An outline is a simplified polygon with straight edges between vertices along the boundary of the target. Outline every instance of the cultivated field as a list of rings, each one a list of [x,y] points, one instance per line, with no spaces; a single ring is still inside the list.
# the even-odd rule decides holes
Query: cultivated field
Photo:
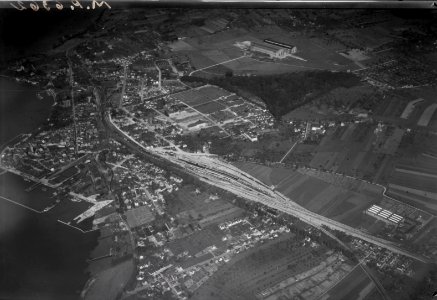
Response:
[[[217,226],[209,226],[199,231],[197,231],[190,235],[189,236],[172,241],[167,244],[167,247],[176,255],[180,254],[186,251],[193,256],[207,247],[214,245],[219,248],[226,244],[222,241],[223,233]]]
[[[235,299],[233,300],[246,299],[251,300],[255,299],[259,293],[292,276],[299,274],[320,264],[327,256],[326,250],[321,249],[317,250],[307,246],[305,247],[296,244],[288,234],[288,239],[280,238],[267,244],[246,251],[238,255],[227,264],[219,270],[205,283],[194,294],[193,299],[209,299],[214,300],[223,299]]]
[[[186,130],[193,131],[213,126],[218,124],[210,120],[214,120],[214,115],[209,118],[204,115],[214,114],[223,111],[227,109],[227,103],[224,99],[232,95],[230,92],[215,86],[206,85],[198,88],[178,93],[171,96],[174,100],[179,101],[179,104],[185,105],[185,109],[171,113],[170,117],[177,122],[180,126]],[[216,119],[215,122],[220,122],[224,119],[231,120],[231,115],[223,113],[228,117]],[[232,120],[236,116],[232,115]]]
[[[386,22],[384,25],[380,26],[367,27],[363,28],[343,29],[332,29],[327,32],[331,35],[334,36],[343,43],[348,45],[352,48],[361,48],[368,47],[375,48],[379,46],[387,43],[393,40],[385,26],[390,26],[390,23]]]
[[[206,103],[195,106],[194,108],[202,113],[207,114],[208,114],[225,109],[225,106],[224,106],[217,102],[213,101]]]
[[[345,126],[338,126],[329,130],[315,150],[313,151],[314,155],[309,165],[312,168],[329,171],[332,171],[373,181],[378,183],[382,180],[386,167],[391,164],[392,156],[388,154],[395,153],[400,143],[400,137],[404,132],[401,130],[386,130],[383,134],[378,137],[375,133],[375,125],[368,123],[362,123],[358,124],[352,124]],[[378,139],[381,141],[377,144]]]
[[[203,86],[199,88],[195,89],[189,90],[172,95],[172,97],[188,105],[193,106],[204,104],[217,99],[223,97],[231,95],[231,93],[225,90],[215,86],[211,86]]]
[[[348,59],[336,52],[340,49],[334,44],[328,44],[322,39],[315,37],[310,38],[301,36],[291,36],[287,31],[275,26],[268,26],[262,29],[250,31],[242,29],[231,29],[213,34],[204,35],[203,34],[170,44],[170,47],[174,52],[188,55],[193,66],[197,69],[199,69],[236,58],[242,56],[244,52],[233,45],[237,42],[246,41],[261,42],[265,39],[272,39],[297,46],[298,51],[297,55],[307,61],[290,58],[274,62],[254,59],[248,57],[226,63],[225,67],[231,69],[236,74],[275,74],[303,70],[313,70],[317,69],[328,70],[353,70],[358,68],[353,61]],[[217,74],[224,74],[224,69],[211,70],[207,70],[196,72],[198,76],[205,76]]]
[[[423,112],[419,119],[417,124],[420,126],[428,126],[437,108],[437,104],[435,103],[430,105],[423,111]]]
[[[379,203],[382,199],[382,189],[370,184],[363,183],[360,181],[349,181],[341,177],[333,177],[333,174],[323,173],[328,176],[323,176],[310,171],[306,169],[302,169],[295,171],[284,168],[276,168],[259,165],[251,163],[236,163],[236,166],[269,185],[274,185],[277,191],[278,191],[304,207],[312,211],[355,227],[360,227],[363,221],[368,220],[362,212],[372,204]],[[371,219],[371,223],[376,221]]]
[[[279,184],[283,179],[293,174],[294,173],[292,170],[278,167],[279,168],[268,167],[260,164],[250,163],[244,163],[236,162],[235,165],[239,168],[265,183],[270,186]]]
[[[323,297],[320,299],[327,300],[341,300],[358,299],[362,300],[367,299],[383,299],[379,293],[373,292],[375,288],[373,283],[367,276],[361,268],[362,267],[357,267],[345,278],[338,284],[333,288]]]
[[[173,102],[175,110],[170,113],[169,117],[185,130],[193,132],[205,128],[211,128],[216,126],[214,130],[221,135],[240,135],[250,129],[258,131],[272,125],[273,117],[270,113],[234,94],[217,86],[209,85],[205,85],[200,87],[175,94],[171,96],[168,100]]]
[[[209,194],[205,190],[204,192],[196,193],[194,186],[186,186],[176,192],[174,196],[170,198],[167,198],[167,203],[170,214],[177,216],[179,221],[183,223],[187,223],[196,221],[200,223],[203,227],[211,224],[224,222],[224,221],[241,216],[244,212],[243,210],[222,199],[217,196]]]
[[[437,138],[428,134],[413,135],[414,139],[410,140],[412,133],[399,126],[380,126],[370,123],[354,123],[344,126],[338,126],[330,128],[319,144],[312,149],[311,154],[312,158],[309,164],[310,168],[320,170],[316,171],[306,168],[301,168],[296,171],[244,163],[240,163],[236,165],[270,185],[274,185],[277,190],[299,204],[310,210],[356,228],[362,228],[374,233],[380,232],[385,227],[382,223],[362,213],[373,204],[381,205],[381,201],[389,199],[383,197],[383,188],[363,181],[350,179],[342,175],[337,175],[330,172],[348,175],[368,181],[382,184],[388,188],[387,194],[401,202],[396,205],[396,211],[402,215],[407,216],[422,223],[429,215],[428,212],[437,213],[437,156],[434,150],[437,145]],[[408,212],[408,205],[417,207]],[[403,209],[400,203],[407,204]],[[417,219],[420,214],[423,220]],[[277,175],[273,181],[273,174]]]
[[[426,211],[430,210],[437,213],[437,187],[436,183],[437,177],[437,158],[433,154],[423,153],[406,157],[397,161],[388,179],[389,194],[398,199],[422,209]],[[433,142],[430,138],[427,142],[431,143]]]
[[[422,102],[423,100],[422,98],[418,98],[418,99],[411,101],[408,103],[401,115],[400,118],[404,119],[408,119],[410,115],[413,111],[418,103]]]
[[[134,228],[151,222],[155,219],[154,215],[151,211],[147,206],[143,206],[135,208],[134,208],[127,211],[125,213],[126,219],[127,217],[127,222],[130,228]]]
[[[334,285],[353,268],[352,266],[342,261],[344,258],[336,254],[332,254],[318,265],[300,274],[287,278],[274,286],[263,291],[257,295],[257,299],[274,300],[279,300],[284,298],[288,299],[296,297],[307,299],[314,299],[323,294],[328,289]]]
[[[437,259],[437,252],[434,250],[437,249],[437,220],[434,218],[435,219],[426,225],[417,236],[414,241],[414,244],[419,246],[429,254],[436,259]]]
[[[422,87],[420,88],[415,88],[404,91],[397,91],[392,94],[387,96],[384,100],[380,102],[374,111],[374,115],[376,119],[392,123],[392,124],[406,126],[412,128],[425,128],[433,130],[437,130],[437,115],[434,110],[437,108],[436,99],[436,92],[435,88],[429,87]]]
[[[375,124],[369,123],[360,123],[358,124],[352,124],[330,128],[317,147],[312,152],[313,157],[309,165],[312,168],[328,171],[331,171],[356,177],[376,183],[387,184],[391,172],[398,158],[398,154],[404,152],[403,140],[407,134],[407,130],[398,126],[384,125],[380,127]]]

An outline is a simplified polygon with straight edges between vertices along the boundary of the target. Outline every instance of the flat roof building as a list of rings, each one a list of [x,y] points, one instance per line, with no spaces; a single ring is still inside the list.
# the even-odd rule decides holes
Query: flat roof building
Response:
[[[382,209],[381,207],[374,205],[372,205],[372,207],[368,209],[368,211],[373,213],[378,214]]]
[[[397,224],[405,219],[401,216],[396,214],[388,210],[382,208],[376,205],[372,205],[370,208],[365,211],[365,213],[377,219],[389,224],[393,225],[394,224],[392,223]]]

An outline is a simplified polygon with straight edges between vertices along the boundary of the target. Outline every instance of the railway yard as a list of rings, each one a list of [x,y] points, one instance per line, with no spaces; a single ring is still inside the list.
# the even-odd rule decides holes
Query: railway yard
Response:
[[[97,245],[88,258],[90,277],[81,294],[83,299],[97,299],[100,294],[110,299],[279,300],[285,299],[320,300],[343,299],[408,299],[434,266],[437,256],[437,105],[436,72],[421,53],[428,45],[423,36],[428,36],[435,49],[437,38],[416,19],[406,21],[401,14],[331,11],[321,16],[311,10],[296,13],[292,11],[212,9],[202,13],[195,9],[180,11],[157,9],[153,13],[125,11],[117,18],[102,17],[101,36],[85,37],[68,51],[54,50],[56,68],[45,61],[40,70],[50,69],[47,75],[24,73],[34,80],[40,80],[55,101],[53,111],[47,122],[30,134],[25,134],[0,148],[0,198],[50,218],[83,234],[99,232]],[[28,69],[17,63],[9,70],[15,75]],[[408,35],[417,35],[417,47],[408,48]],[[117,28],[123,18],[128,18],[122,33]],[[418,31],[406,30],[405,23]],[[40,68],[37,62],[32,62],[33,69]]]

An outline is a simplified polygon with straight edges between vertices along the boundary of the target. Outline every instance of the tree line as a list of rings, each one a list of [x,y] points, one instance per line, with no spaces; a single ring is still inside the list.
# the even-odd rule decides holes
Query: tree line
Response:
[[[196,82],[207,83],[219,86],[229,91],[239,94],[250,94],[260,98],[265,102],[268,109],[276,119],[280,119],[284,115],[293,110],[311,101],[317,97],[334,89],[340,87],[349,88],[360,84],[360,79],[355,74],[344,72],[318,71],[306,71],[304,72],[298,72],[273,75],[251,76],[232,76],[216,77],[209,79],[185,76],[181,79],[186,82]]]

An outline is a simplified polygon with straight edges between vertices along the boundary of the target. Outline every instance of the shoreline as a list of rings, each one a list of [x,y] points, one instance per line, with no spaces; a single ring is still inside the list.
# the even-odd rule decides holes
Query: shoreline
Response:
[[[0,150],[8,147],[22,137],[26,135],[31,136],[38,133],[46,121],[52,115],[55,99],[42,87],[37,83],[35,84],[26,80],[21,80],[12,76],[0,74],[0,91],[5,91],[0,99],[4,109],[3,113],[0,113],[0,126],[4,128],[13,128],[13,130],[5,130],[1,132],[0,139]],[[87,260],[94,249],[99,244],[96,236],[90,249],[86,250],[85,259],[81,260],[81,264],[85,266],[79,270],[84,276],[73,275],[73,279],[78,282],[83,279],[85,284],[93,276],[87,272],[89,265]],[[29,213],[35,213],[36,218],[43,220],[46,214],[16,201],[2,196],[0,201],[11,204],[19,210],[27,211]],[[75,297],[80,297],[80,293],[76,294],[77,290],[81,290],[83,286],[81,283],[79,286],[73,286],[69,289],[68,293]],[[85,233],[95,234],[100,229],[94,229],[89,231],[83,232],[84,240],[90,241],[91,237]],[[72,266],[66,269],[66,276],[77,273],[79,269],[76,269]],[[18,226],[10,229],[13,232],[21,232],[23,229]],[[79,227],[74,230],[72,235],[76,240]],[[46,258],[42,258],[38,260],[37,264],[43,264]],[[55,217],[54,222],[59,224],[68,230],[67,225],[58,223]],[[56,290],[60,284],[56,283],[52,285]],[[59,291],[50,296],[56,297],[59,296]],[[54,241],[62,241],[63,239],[54,237]],[[36,280],[30,280],[28,284],[33,285]],[[23,232],[28,233],[30,229],[25,228]],[[12,291],[16,294],[20,291]],[[27,254],[25,249],[23,255]],[[24,101],[20,104],[18,101]],[[76,255],[75,257],[81,257]]]
[[[11,79],[17,80],[17,78],[10,76],[2,74],[0,74],[0,77]]]
[[[3,78],[13,80],[17,83],[23,84],[27,84],[31,86],[31,87],[35,87],[37,86],[42,89],[39,91],[44,91],[40,85],[39,87],[39,83],[35,81],[31,81],[28,79],[20,79],[19,77],[15,77],[10,75],[0,74],[0,77]]]
[[[89,249],[83,262],[85,266],[81,270],[85,281],[83,285],[75,288],[78,293],[77,296],[83,299],[87,299],[97,293],[104,293],[111,298],[114,296],[114,288],[110,288],[105,282],[107,278],[111,282],[114,280],[120,284],[121,282],[125,286],[129,280],[135,273],[133,261],[112,265],[99,270],[99,264],[93,264],[93,262],[88,260],[95,249],[99,247],[99,237],[101,233],[100,227],[85,231],[62,221],[55,217],[53,221],[68,229],[74,229],[73,232],[84,234],[84,236],[90,236],[86,233],[97,234],[93,247]],[[8,138],[0,145],[0,150],[9,147],[17,142],[21,138],[26,136],[31,137],[41,131],[43,125],[47,119],[51,117],[55,103],[54,98],[39,86],[36,86],[26,81],[22,81],[10,76],[0,74],[0,79],[7,83],[5,85],[7,89],[9,82],[12,86],[11,92],[18,94],[12,96],[13,100],[21,100],[21,89],[29,95],[26,100],[34,105],[40,104],[40,102],[46,102],[41,106],[45,108],[36,110],[44,116],[39,123],[30,126],[23,126],[23,129],[18,134]],[[46,216],[45,211],[39,211],[11,199],[3,197],[0,200],[9,202],[20,209],[24,208],[31,213],[36,213],[37,217]],[[6,124],[15,125],[17,119],[10,119],[3,122]],[[119,276],[120,271],[125,276],[129,273],[126,279],[121,279]],[[38,97],[38,94],[44,95],[42,99]],[[11,101],[6,98],[6,104]],[[118,295],[122,289],[116,292]],[[91,269],[96,270],[91,273]],[[25,178],[22,174],[19,176]],[[20,110],[16,111],[21,114]],[[31,99],[28,97],[32,95]],[[5,171],[10,172],[10,170]]]
[[[15,135],[8,136],[5,138],[0,134],[0,143],[3,147],[8,145],[7,143],[20,135],[32,134],[41,127],[44,123],[51,115],[55,102],[53,98],[40,86],[36,86],[28,82],[6,75],[0,74],[0,90],[3,94],[0,100],[4,109],[13,115],[18,115],[18,120],[3,118],[2,112],[0,110],[0,115],[1,119],[0,126],[7,126],[11,128],[16,128],[15,124],[21,124],[31,118],[33,122],[23,125],[24,129],[16,131]],[[23,106],[15,107],[16,103],[11,102],[17,100],[14,98],[20,98],[26,97],[24,105]],[[9,97],[4,94],[8,91],[17,94],[13,97]],[[9,83],[17,87],[13,89],[4,89]],[[26,107],[28,111],[21,112],[22,107]],[[34,112],[38,114],[38,116],[33,116]],[[6,99],[4,103],[2,98]],[[32,98],[29,102],[28,98]],[[21,117],[22,113],[25,117]],[[14,109],[17,111],[10,111]]]

